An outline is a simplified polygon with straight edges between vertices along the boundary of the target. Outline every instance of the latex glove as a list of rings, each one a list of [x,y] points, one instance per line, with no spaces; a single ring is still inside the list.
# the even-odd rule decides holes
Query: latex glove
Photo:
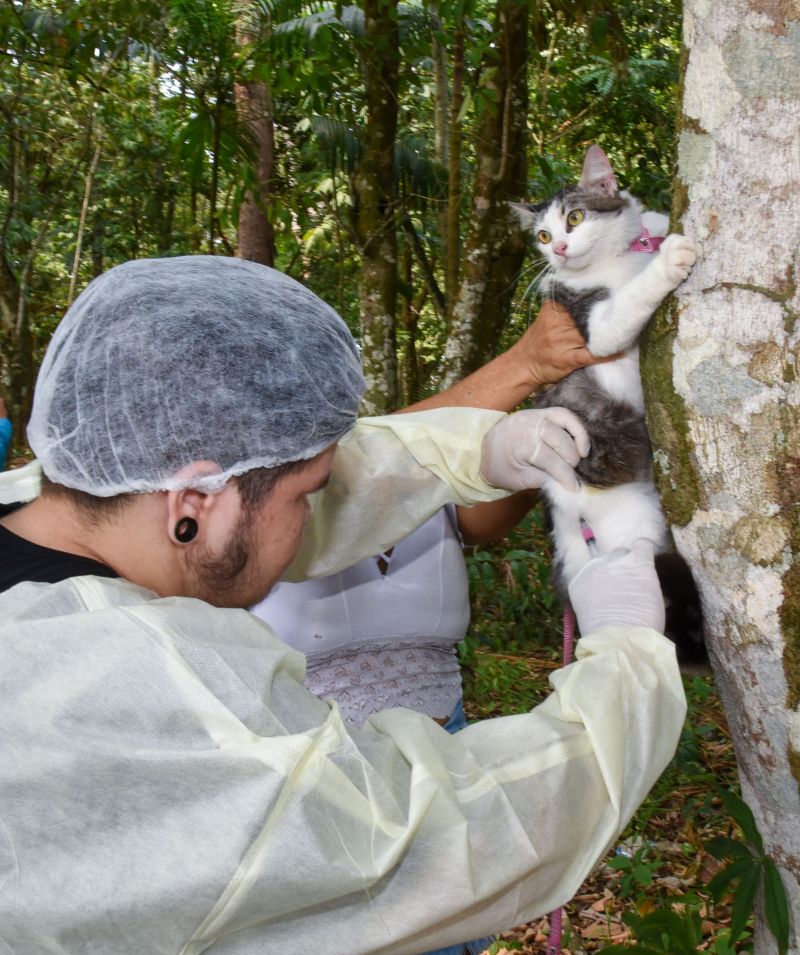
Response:
[[[579,483],[573,469],[590,451],[590,439],[586,429],[578,417],[568,409],[555,407],[546,409],[521,411],[509,416],[494,426],[484,439],[480,471],[485,481],[495,487],[518,491],[542,487],[548,478],[552,478],[569,491],[578,491]]]
[[[568,592],[581,634],[585,635],[610,626],[635,626],[648,627],[663,633],[665,618],[664,602],[654,564],[654,546],[650,540],[642,538],[634,542],[631,549],[619,548],[586,564],[568,585]]]

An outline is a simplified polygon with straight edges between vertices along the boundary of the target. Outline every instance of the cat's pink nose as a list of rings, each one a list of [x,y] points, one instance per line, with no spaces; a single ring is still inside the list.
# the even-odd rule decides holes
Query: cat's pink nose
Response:
[[[567,243],[563,241],[555,242],[553,246],[553,250],[555,254],[562,256],[566,256]]]

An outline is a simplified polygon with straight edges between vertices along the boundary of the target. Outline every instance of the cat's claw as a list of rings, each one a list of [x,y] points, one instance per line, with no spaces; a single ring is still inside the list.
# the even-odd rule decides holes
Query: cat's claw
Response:
[[[660,249],[660,257],[667,279],[671,286],[675,288],[687,278],[697,258],[697,252],[695,244],[689,237],[677,234],[670,234],[665,240]]]

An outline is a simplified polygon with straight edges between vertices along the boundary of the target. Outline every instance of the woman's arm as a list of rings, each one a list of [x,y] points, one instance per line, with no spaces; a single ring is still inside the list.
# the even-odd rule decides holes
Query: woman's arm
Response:
[[[450,406],[480,407],[510,412],[533,393],[546,385],[556,383],[578,368],[608,360],[608,358],[598,359],[587,350],[585,341],[566,309],[548,300],[543,305],[536,319],[517,342],[506,351],[450,388],[403,409],[398,413]]]
[[[467,546],[486,544],[507,536],[539,501],[539,491],[523,491],[498,501],[483,503],[470,507],[456,506],[459,529],[463,542]]]
[[[565,308],[546,300],[534,322],[512,347],[452,387],[398,412],[402,413],[446,406],[470,406],[510,412],[533,393],[546,385],[556,383],[578,368],[608,360],[595,358],[587,349],[585,341]],[[506,536],[539,500],[536,492],[522,492],[499,501],[468,507],[458,507],[459,527],[465,544],[471,545],[487,543]]]

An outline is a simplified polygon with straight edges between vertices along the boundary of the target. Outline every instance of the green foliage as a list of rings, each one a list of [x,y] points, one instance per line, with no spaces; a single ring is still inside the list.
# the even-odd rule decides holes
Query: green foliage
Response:
[[[541,157],[573,171],[566,178],[574,178],[587,143],[596,142],[604,148],[626,187],[640,197],[649,208],[669,210],[681,29],[681,13],[679,0],[648,4],[627,0],[602,9],[575,10],[572,18],[556,3],[546,4],[540,16],[549,28],[544,35],[548,42],[532,59],[533,135],[539,146],[531,168],[531,196],[538,197],[544,193],[538,164]]]
[[[636,850],[633,856],[618,855],[607,863],[611,869],[622,872],[622,877],[619,887],[620,895],[624,898],[630,895],[635,889],[646,888],[653,883],[654,874],[662,865],[661,860],[653,858],[653,852],[646,846]]]
[[[543,525],[544,511],[536,507],[505,540],[491,546],[466,549],[466,558],[472,598],[472,625],[469,638],[493,649],[516,649],[533,645],[559,648],[562,622],[560,604],[550,584],[550,543]]]
[[[630,912],[624,916],[624,920],[635,932],[639,941],[635,949],[643,955],[652,955],[666,952],[675,955],[695,955],[702,938],[699,914],[695,911],[680,914],[667,909],[657,910],[642,917]],[[612,955],[629,950],[622,946],[609,946],[602,950]]]
[[[628,911],[622,919],[632,930],[637,940],[633,946],[621,945],[606,946],[601,950],[608,955],[621,955],[633,950],[641,955],[695,955],[700,950],[721,955],[732,955],[745,949],[733,947],[735,940],[729,932],[721,932],[710,941],[704,940],[701,917],[697,907],[688,906],[680,913],[668,908],[657,909],[643,916]]]
[[[742,841],[718,836],[707,845],[708,851],[717,859],[731,861],[708,884],[708,891],[718,900],[735,884],[730,933],[732,943],[739,938],[752,914],[759,889],[763,892],[765,914],[768,927],[774,936],[781,955],[787,951],[789,936],[789,911],[784,887],[775,863],[765,853],[762,839],[750,809],[738,795],[730,790],[719,788],[718,795],[730,817],[735,821],[742,833]]]
[[[486,951],[490,955],[497,955],[502,952],[507,951],[522,951],[524,946],[520,943],[512,940],[513,941],[497,941],[491,944]]]
[[[18,387],[10,369],[21,364],[7,317],[23,310],[32,329],[30,380],[47,337],[64,309],[88,167],[98,145],[101,156],[93,179],[82,255],[78,265],[78,291],[98,272],[132,256],[235,251],[238,206],[256,181],[255,141],[236,113],[235,88],[240,81],[267,81],[274,101],[276,166],[267,212],[276,229],[277,265],[302,279],[337,306],[357,331],[360,248],[354,233],[350,176],[360,153],[360,132],[365,126],[363,10],[358,6],[296,0],[168,0],[12,0],[0,6],[0,34],[6,54],[0,61],[0,251],[3,261],[0,301],[5,331],[0,330],[0,374],[6,390]],[[535,8],[533,36],[540,42],[531,59],[531,196],[550,191],[574,173],[587,142],[595,139],[609,150],[627,184],[662,206],[668,185],[680,18],[676,0],[630,1],[603,10],[596,4],[541,3]],[[496,0],[442,0],[438,4],[400,3],[400,122],[396,152],[399,240],[410,242],[402,226],[410,214],[420,241],[402,297],[416,319],[400,338],[419,360],[418,398],[435,389],[447,330],[430,298],[417,259],[421,250],[441,288],[446,170],[436,157],[432,42],[435,37],[449,56],[458,31],[464,34],[464,100],[456,122],[462,134],[461,224],[465,227],[476,164],[476,125],[483,110],[494,110],[487,57],[494,45]],[[507,329],[505,344],[519,334],[529,317],[530,297]],[[332,176],[337,188],[324,192],[317,185]]]

